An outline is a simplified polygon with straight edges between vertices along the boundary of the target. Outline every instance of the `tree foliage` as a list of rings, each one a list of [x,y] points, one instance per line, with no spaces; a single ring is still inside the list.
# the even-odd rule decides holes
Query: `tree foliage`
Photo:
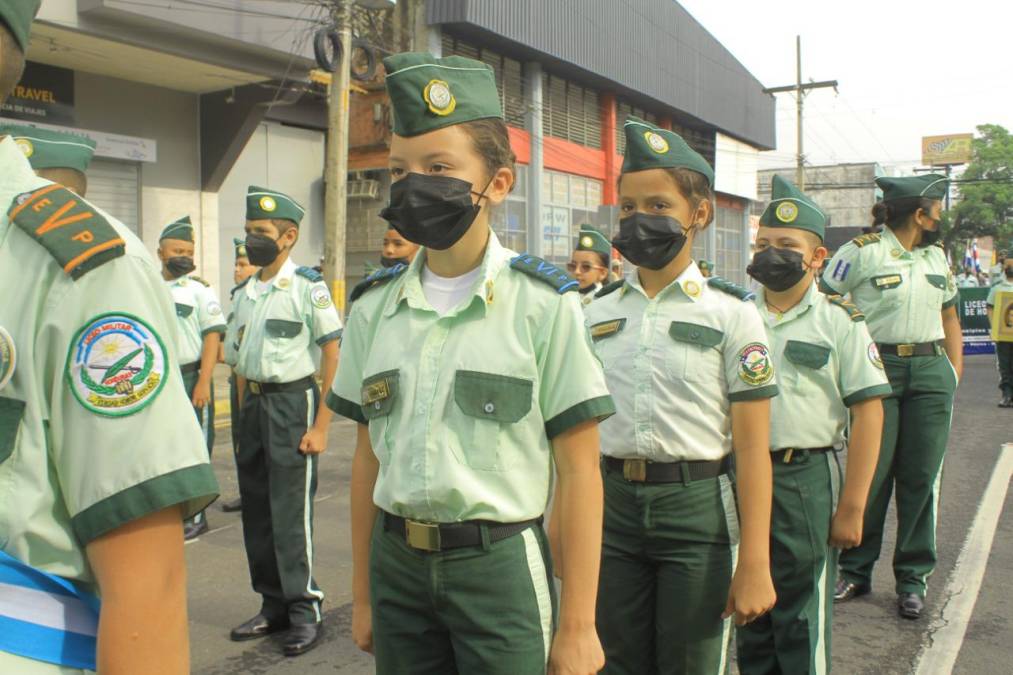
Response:
[[[945,236],[946,247],[956,259],[962,259],[965,241],[977,237],[994,236],[997,248],[1007,248],[1013,241],[1013,135],[1001,125],[985,124],[977,127],[978,135],[972,142],[973,154],[972,160],[958,181],[960,201],[952,211],[952,224]]]

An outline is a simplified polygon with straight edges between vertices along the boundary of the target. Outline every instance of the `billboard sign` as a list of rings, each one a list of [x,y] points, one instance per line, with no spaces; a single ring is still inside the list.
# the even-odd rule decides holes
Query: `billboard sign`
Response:
[[[968,134],[954,134],[942,136],[930,136],[922,138],[922,164],[930,166],[938,166],[968,164],[972,158],[972,144],[973,134]]]

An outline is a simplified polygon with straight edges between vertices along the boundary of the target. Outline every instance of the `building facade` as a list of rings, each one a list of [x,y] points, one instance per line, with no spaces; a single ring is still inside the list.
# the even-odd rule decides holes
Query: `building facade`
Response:
[[[877,163],[848,163],[842,164],[805,167],[805,191],[820,207],[828,217],[828,227],[863,227],[872,224],[871,209],[883,195],[875,183],[876,178],[885,175],[883,168]],[[762,211],[763,207],[770,198],[772,178],[775,174],[794,182],[796,178],[796,171],[794,167],[759,170],[757,190],[759,198],[757,215]]]

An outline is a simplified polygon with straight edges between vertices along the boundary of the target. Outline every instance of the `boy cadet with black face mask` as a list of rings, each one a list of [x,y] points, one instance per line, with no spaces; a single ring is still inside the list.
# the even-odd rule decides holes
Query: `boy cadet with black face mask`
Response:
[[[258,638],[288,628],[282,651],[290,657],[306,652],[317,644],[321,620],[320,606],[323,596],[313,577],[312,508],[317,478],[317,456],[325,450],[331,412],[323,405],[314,375],[316,369],[314,345],[320,349],[322,386],[329,387],[337,365],[341,324],[322,276],[310,267],[298,267],[289,260],[305,210],[286,194],[252,185],[247,192],[246,253],[251,263],[262,268],[234,291],[234,317],[227,332],[227,360],[233,358],[241,413],[237,462],[245,543],[253,588],[264,597],[259,615],[232,630],[231,638],[236,641]]]
[[[821,210],[791,183],[775,175],[772,187],[772,200],[761,217],[750,275],[763,285],[756,297],[779,378],[780,396],[772,400],[770,445],[773,464],[773,495],[771,537],[771,565],[778,601],[771,613],[738,630],[739,671],[744,675],[829,672],[832,603],[836,569],[836,548],[849,548],[860,543],[864,506],[876,464],[883,416],[881,398],[891,393],[878,352],[858,309],[840,297],[820,294],[813,280],[828,251],[822,246],[826,220]],[[851,423],[847,477],[840,491],[840,468],[836,453],[843,450],[850,412]]]

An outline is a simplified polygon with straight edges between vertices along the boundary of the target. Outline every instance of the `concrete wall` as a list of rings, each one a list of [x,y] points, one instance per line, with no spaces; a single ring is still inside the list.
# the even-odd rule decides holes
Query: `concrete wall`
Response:
[[[805,169],[806,185],[805,191],[829,217],[831,226],[865,226],[871,223],[871,208],[882,195],[874,183],[875,177],[883,175],[882,167],[875,163],[864,163],[809,167]],[[795,182],[795,168],[762,170],[758,174],[758,196],[760,209],[770,200],[770,184],[775,173]]]

